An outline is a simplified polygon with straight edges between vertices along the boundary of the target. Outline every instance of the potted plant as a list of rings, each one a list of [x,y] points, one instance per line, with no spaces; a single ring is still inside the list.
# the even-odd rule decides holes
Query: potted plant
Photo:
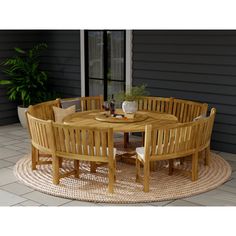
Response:
[[[19,119],[23,127],[26,127],[25,112],[27,108],[30,104],[34,104],[43,101],[49,97],[49,92],[47,84],[48,78],[47,74],[39,68],[40,61],[39,59],[40,53],[42,50],[47,48],[47,44],[41,43],[35,46],[31,49],[27,51],[20,48],[14,48],[16,55],[12,57],[7,59],[1,63],[1,69],[8,79],[0,79],[0,85],[7,85],[7,93],[9,100],[14,101],[18,103],[18,113]]]
[[[122,109],[125,114],[133,114],[137,112],[138,106],[137,102],[136,102],[140,97],[148,95],[147,91],[146,90],[146,86],[144,85],[140,85],[142,86],[135,86],[131,88],[126,92],[122,92],[117,94],[116,96],[116,100],[118,101],[122,101]]]

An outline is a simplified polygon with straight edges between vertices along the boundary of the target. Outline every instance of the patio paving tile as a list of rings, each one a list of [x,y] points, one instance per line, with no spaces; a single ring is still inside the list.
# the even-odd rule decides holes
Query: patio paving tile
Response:
[[[115,207],[138,207],[136,206],[143,207],[150,207],[153,206],[149,203],[132,203],[122,204],[118,204],[102,203],[98,203],[99,206]]]
[[[56,197],[42,193],[37,191],[33,191],[33,192],[22,195],[23,197],[36,202],[40,203],[44,205],[53,206],[57,206],[62,205],[68,202],[72,202],[70,201],[72,200],[63,198]]]
[[[4,144],[9,142],[13,140],[11,138],[0,135],[0,146],[3,146]],[[4,132],[0,131],[1,134]]]
[[[236,154],[223,152],[220,152],[219,155],[221,156],[226,160],[236,161]]]
[[[218,189],[211,191],[204,194],[197,195],[192,197],[186,198],[184,199],[186,200],[193,203],[208,206],[236,206],[236,199],[235,194]]]
[[[27,130],[23,130],[19,129],[20,130],[16,130],[8,132],[8,135],[16,136],[21,137],[27,135]]]
[[[26,201],[26,199],[22,197],[16,195],[0,189],[0,206],[11,206],[21,202]]]
[[[18,144],[22,141],[18,140],[10,139],[10,141],[2,142],[0,145],[1,146],[5,146],[3,147],[8,146],[15,146],[13,145]]]
[[[17,180],[13,173],[13,171],[7,168],[2,168],[0,171],[0,186],[6,185],[10,183],[16,182]]]
[[[236,196],[236,186],[232,187],[233,186],[229,186],[225,184],[217,188],[223,191],[228,192],[235,194],[235,198]]]
[[[232,173],[231,177],[236,179],[236,171],[232,172]],[[236,187],[236,186],[235,185],[235,187]]]
[[[19,152],[14,150],[10,150],[10,149],[4,147],[0,147],[0,159],[4,159],[8,157],[19,155]]]
[[[232,172],[236,171],[236,161],[226,160],[230,165],[232,169]]]
[[[172,201],[171,199],[170,201],[166,201],[154,202],[148,203],[152,206],[165,206],[171,203]]]
[[[5,160],[14,164],[20,159],[26,155],[22,153],[20,155],[18,151],[18,155],[16,156],[10,157],[3,160]]]
[[[35,190],[31,188],[30,188],[25,185],[21,184],[17,182],[12,183],[7,185],[5,185],[0,188],[2,189],[9,192],[19,195],[22,195],[27,193],[32,192]]]
[[[229,181],[225,183],[225,185],[230,186],[236,188],[236,179],[233,179],[229,180]]]
[[[178,199],[180,200],[176,200],[166,205],[167,207],[170,206],[200,206],[202,205],[193,202],[185,201],[186,200]]]
[[[43,205],[34,201],[28,200],[25,201],[20,203],[19,203],[15,205],[12,206],[41,206]]]
[[[13,163],[9,162],[10,161],[0,160],[0,168],[8,167],[13,165]]]
[[[20,151],[22,148],[23,147],[19,147],[14,144],[12,145],[13,144],[9,145],[6,145],[5,148],[12,150]]]
[[[98,204],[92,202],[80,201],[75,200],[71,201],[62,205],[63,206],[98,206]]]
[[[25,149],[30,149],[31,146],[30,143],[23,142],[15,144],[16,147],[19,147]]]

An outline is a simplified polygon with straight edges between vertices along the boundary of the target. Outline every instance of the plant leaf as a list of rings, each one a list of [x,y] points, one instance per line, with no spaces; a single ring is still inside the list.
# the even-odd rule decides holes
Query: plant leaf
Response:
[[[26,54],[26,52],[20,48],[16,47],[15,48],[14,47],[15,51],[22,54]]]

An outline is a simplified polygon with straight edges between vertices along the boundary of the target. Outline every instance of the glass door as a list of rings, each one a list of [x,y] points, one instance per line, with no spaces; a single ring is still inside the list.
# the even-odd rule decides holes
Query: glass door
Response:
[[[106,101],[111,95],[125,90],[125,31],[109,30],[90,30],[85,32],[85,67],[86,89],[86,96],[90,96],[103,95]]]

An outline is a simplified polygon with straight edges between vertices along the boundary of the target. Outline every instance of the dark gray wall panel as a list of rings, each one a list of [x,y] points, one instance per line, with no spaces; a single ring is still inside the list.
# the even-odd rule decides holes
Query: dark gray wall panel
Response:
[[[217,107],[217,114],[212,139],[212,147],[215,149],[236,153],[236,31],[161,31],[155,30],[151,31],[143,30],[138,31],[136,29],[133,33],[133,85],[146,84],[150,94],[156,96],[173,97],[193,100],[208,103],[210,107]]]
[[[51,89],[58,93],[60,97],[71,97],[80,96],[81,92],[80,71],[80,30],[0,30],[0,61],[1,61],[14,54],[13,47],[20,47],[24,49],[28,49],[38,43],[44,42],[48,44],[48,48],[43,53],[41,57],[42,65],[42,69],[48,72]],[[0,125],[2,125],[17,122],[16,104],[8,101],[6,94],[6,90],[4,86],[0,86]],[[0,71],[0,76],[4,78],[4,76]]]

